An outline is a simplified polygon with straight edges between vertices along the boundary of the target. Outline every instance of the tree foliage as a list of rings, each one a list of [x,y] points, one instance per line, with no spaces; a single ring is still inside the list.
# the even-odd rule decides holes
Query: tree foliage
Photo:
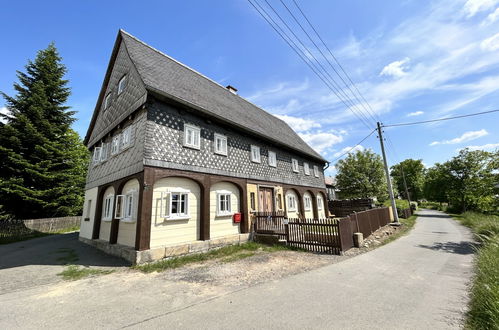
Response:
[[[341,160],[336,164],[337,174],[337,186],[344,198],[370,198],[375,197],[380,201],[384,201],[388,196],[383,163],[381,157],[370,150],[365,150],[349,154],[345,159]]]
[[[417,201],[423,197],[423,188],[424,184],[425,168],[421,159],[417,160],[411,159],[407,159],[391,167],[391,177],[393,178],[394,184],[400,194],[405,199],[407,199],[404,182],[404,175],[411,201],[412,200]]]
[[[16,72],[19,82],[13,84],[16,93],[13,97],[1,92],[10,114],[4,115],[6,123],[0,126],[0,202],[2,211],[18,218],[44,217],[74,215],[81,212],[88,154],[77,133],[70,128],[74,113],[65,105],[71,90],[67,87],[68,81],[63,79],[66,69],[54,45],[50,44],[45,50],[39,51],[34,62],[28,61],[25,72]]]

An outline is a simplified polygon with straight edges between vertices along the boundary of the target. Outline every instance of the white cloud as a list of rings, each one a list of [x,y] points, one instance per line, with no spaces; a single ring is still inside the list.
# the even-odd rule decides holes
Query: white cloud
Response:
[[[395,61],[385,66],[382,70],[379,75],[382,76],[392,76],[398,78],[399,78],[407,74],[408,73],[403,70],[407,68],[406,67],[405,64],[409,62],[411,60],[407,57],[402,60],[398,61]]]
[[[465,13],[466,13],[468,18],[473,16],[480,12],[485,11],[495,6],[499,1],[497,0],[468,0],[465,4],[463,9]]]
[[[294,131],[300,132],[307,131],[313,128],[319,128],[321,127],[320,123],[310,119],[307,119],[296,117],[285,115],[275,115],[275,116],[284,121],[293,128]]]
[[[473,151],[476,150],[492,150],[499,149],[499,143],[490,143],[492,144],[487,144],[479,146],[466,146],[468,147],[458,149],[459,152],[459,150],[467,148]]]
[[[364,151],[365,149],[362,145],[358,145],[354,147],[353,148],[352,150],[352,146],[348,146],[335,153],[333,156],[336,157],[338,157],[348,152],[349,153],[359,151]]]
[[[0,109],[0,113],[6,115],[10,113],[8,109],[5,107],[1,107]],[[0,117],[0,122],[5,123],[8,121],[2,117]]]
[[[477,131],[471,131],[463,133],[461,136],[450,140],[439,141],[435,141],[429,144],[432,146],[442,144],[456,144],[470,141],[488,135],[488,132],[484,129]]]
[[[412,112],[406,115],[409,117],[419,116],[424,114],[424,112],[422,111],[415,111],[417,112]]]
[[[488,15],[486,19],[482,24],[483,25],[488,25],[493,23],[499,19],[499,8],[495,8],[497,9],[492,13]]]
[[[299,133],[300,137],[319,153],[323,152],[326,149],[334,145],[343,141],[343,137],[341,135],[329,132],[316,132],[314,133]]]
[[[499,49],[499,33],[498,33],[493,36],[482,41],[480,45],[480,48],[485,51],[494,51]]]

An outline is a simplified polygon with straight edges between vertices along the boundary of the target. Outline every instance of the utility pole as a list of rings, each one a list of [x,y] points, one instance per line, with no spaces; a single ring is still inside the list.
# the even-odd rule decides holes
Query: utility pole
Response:
[[[389,170],[386,156],[385,151],[382,133],[381,124],[380,122],[377,122],[378,135],[380,140],[381,149],[384,163],[385,171],[387,182],[388,190],[391,202],[392,210],[394,218],[394,224],[396,225],[400,225],[395,201],[391,182]]]
[[[400,163],[400,166],[402,173],[404,185],[405,190],[408,203],[409,203],[409,207],[411,210],[411,201],[407,185],[402,163]]]

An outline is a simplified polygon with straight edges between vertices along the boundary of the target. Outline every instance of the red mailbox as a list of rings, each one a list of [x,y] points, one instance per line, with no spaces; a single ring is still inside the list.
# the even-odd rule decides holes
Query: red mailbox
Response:
[[[240,213],[234,213],[233,216],[233,222],[235,223],[239,223],[241,222],[242,214]]]

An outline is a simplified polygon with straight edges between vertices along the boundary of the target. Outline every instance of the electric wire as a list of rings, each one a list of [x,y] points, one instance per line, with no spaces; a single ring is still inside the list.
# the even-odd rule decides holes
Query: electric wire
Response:
[[[457,116],[440,118],[431,120],[420,121],[414,122],[400,123],[385,125],[381,125],[384,127],[390,127],[405,126],[421,124],[434,122],[441,121],[456,119],[474,116],[492,113],[497,112],[499,112],[499,108],[495,110],[485,111],[483,112],[473,113],[462,115]]]
[[[348,154],[358,146],[371,136],[377,129],[374,129],[366,136],[360,141],[357,144],[350,148],[350,149],[339,156],[329,163],[333,163],[335,162],[344,156]]]

